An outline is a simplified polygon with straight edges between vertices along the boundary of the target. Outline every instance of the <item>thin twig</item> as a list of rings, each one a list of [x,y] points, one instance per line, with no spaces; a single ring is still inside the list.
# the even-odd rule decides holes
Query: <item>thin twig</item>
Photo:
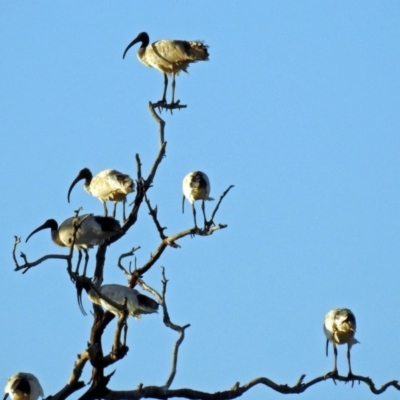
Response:
[[[26,255],[22,252],[19,254],[24,261],[24,265],[17,265],[14,269],[14,271],[18,271],[23,270],[23,274],[27,272],[30,268],[34,267],[40,264],[48,259],[58,259],[69,260],[69,255],[60,255],[52,254],[46,255],[37,260],[32,262],[28,262],[27,259]]]
[[[138,181],[141,181],[142,179],[142,175],[141,166],[142,166],[139,154],[137,152],[135,156],[135,157],[137,168],[137,175]]]
[[[160,243],[158,247],[147,262],[133,272],[130,279],[128,286],[132,288],[136,285],[137,279],[144,275],[156,262],[161,256],[165,250],[169,246],[175,248],[180,248],[176,241],[186,236],[200,235],[201,236],[208,236],[212,235],[215,231],[226,228],[228,226],[223,224],[218,224],[209,229],[203,230],[192,228],[178,233],[167,237]]]
[[[137,283],[142,289],[147,291],[157,298],[158,303],[161,304],[163,303],[163,297],[153,288],[146,284],[143,280],[139,278],[137,281]]]
[[[159,125],[159,136],[160,148],[162,147],[165,142],[164,127],[165,129],[165,121],[156,113],[154,108],[158,106],[150,102],[149,103],[149,109],[152,116],[156,121]]]
[[[145,196],[145,200],[149,210],[149,214],[152,216],[154,224],[155,224],[160,236],[161,240],[167,239],[165,238],[168,237],[164,234],[164,230],[168,228],[164,227],[162,227],[158,220],[157,215],[158,209],[157,211],[157,206],[153,208],[152,207],[148,198],[146,194]]]
[[[211,227],[211,224],[213,224],[213,221],[221,203],[223,199],[234,186],[235,185],[230,185],[223,193],[220,197],[212,214],[211,217],[210,221],[208,221],[208,223]]]
[[[145,181],[145,183],[146,191],[151,186],[157,171],[158,167],[165,156],[167,142],[163,142],[160,148],[160,150],[152,166],[148,177]]]

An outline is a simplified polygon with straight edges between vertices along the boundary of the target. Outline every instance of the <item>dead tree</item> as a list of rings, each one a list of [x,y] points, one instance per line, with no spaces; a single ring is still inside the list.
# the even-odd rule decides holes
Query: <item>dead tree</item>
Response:
[[[78,274],[78,270],[74,270],[72,260],[75,239],[80,226],[76,223],[69,254],[48,254],[34,261],[29,261],[25,253],[20,253],[21,263],[16,254],[21,239],[16,236],[12,252],[16,271],[26,272],[50,259],[58,259],[65,260],[68,276],[77,289],[78,296],[84,288],[91,291],[101,304],[107,304],[114,312],[106,311],[97,304],[93,304],[93,322],[88,339],[88,346],[79,354],[65,385],[57,392],[47,397],[47,399],[62,400],[83,389],[80,400],[105,399],[139,399],[146,398],[161,399],[176,398],[218,400],[239,398],[256,385],[262,385],[282,394],[297,394],[305,392],[310,387],[326,380],[330,380],[354,384],[354,382],[363,383],[375,394],[382,393],[391,387],[400,391],[400,384],[395,380],[386,383],[379,387],[368,377],[355,375],[347,376],[325,373],[306,382],[304,373],[293,385],[276,383],[266,377],[259,377],[243,384],[237,382],[230,388],[213,393],[187,388],[171,389],[177,368],[179,349],[184,340],[186,331],[190,325],[179,326],[171,321],[166,299],[167,281],[164,267],[162,271],[162,290],[161,294],[145,283],[144,278],[146,274],[160,259],[168,247],[179,249],[179,240],[187,236],[211,236],[217,231],[226,228],[227,224],[215,223],[217,212],[223,200],[233,186],[231,185],[221,194],[209,219],[202,228],[196,226],[171,234],[165,234],[166,229],[159,220],[157,206],[152,205],[148,194],[161,163],[166,154],[167,143],[165,139],[165,122],[156,111],[156,108],[165,108],[171,111],[180,107],[177,103],[173,107],[157,103],[149,103],[150,113],[158,125],[159,148],[149,173],[144,178],[140,157],[136,153],[136,194],[128,216],[121,228],[121,232],[99,245],[97,249],[94,273],[91,278]],[[100,289],[103,282],[103,274],[108,246],[115,245],[122,236],[127,235],[138,219],[139,210],[142,205],[146,206],[161,241],[149,258],[141,266],[133,268],[123,266],[122,262],[124,258],[133,256],[139,247],[134,248],[120,255],[118,262],[118,266],[127,279],[127,286],[132,289],[139,286],[144,290],[152,294],[162,309],[164,326],[177,332],[177,339],[172,351],[171,370],[163,386],[140,386],[127,391],[119,391],[112,388],[112,374],[105,375],[105,368],[115,364],[129,354],[126,340],[130,311],[127,297],[123,302],[116,302],[102,293]],[[118,320],[111,349],[105,349],[102,342],[103,333],[110,328],[110,323],[116,316]],[[91,368],[91,380],[88,386],[80,379],[84,368]],[[76,221],[79,221],[79,210],[76,210]]]

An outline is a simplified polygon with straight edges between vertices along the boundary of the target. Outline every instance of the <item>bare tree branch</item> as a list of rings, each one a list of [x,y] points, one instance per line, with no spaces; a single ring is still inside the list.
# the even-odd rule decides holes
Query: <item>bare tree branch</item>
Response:
[[[71,255],[62,255],[52,254],[46,255],[35,261],[29,262],[25,253],[20,252],[20,256],[24,262],[22,265],[19,264],[15,253],[16,253],[17,246],[21,243],[21,238],[14,235],[14,242],[12,254],[15,265],[14,271],[19,271],[23,270],[23,275],[31,268],[36,266],[40,264],[48,259],[63,259],[70,263]]]
[[[152,207],[148,198],[146,194],[145,196],[145,200],[149,210],[149,213],[152,217],[160,236],[161,240],[163,240],[167,237],[166,236],[164,233],[164,229],[165,231],[166,227],[162,227],[158,220],[157,215],[157,206],[153,208]]]
[[[211,219],[207,222],[208,227],[215,223],[213,221],[214,219],[216,214],[223,199],[234,186],[235,185],[230,185],[223,193],[220,197],[215,207],[211,216]]]
[[[246,383],[242,386],[238,382],[229,390],[221,391],[213,393],[205,392],[187,388],[169,390],[165,387],[149,386],[129,391],[110,391],[105,399],[109,400],[114,399],[139,399],[146,398],[161,399],[180,398],[202,400],[218,400],[235,399],[241,396],[252,388],[258,385],[263,385],[270,388],[279,393],[284,394],[299,394],[304,392],[311,386],[319,382],[334,378],[325,378],[325,374],[306,383],[303,383],[301,378],[293,387],[286,384],[278,384],[265,377],[256,378]],[[355,376],[352,378],[341,376],[335,379],[346,382],[357,381],[364,382],[374,394],[381,394],[390,387],[400,390],[400,386],[396,380],[384,384],[378,389],[369,377]]]
[[[137,177],[138,182],[142,180],[142,175],[141,166],[142,166],[139,154],[136,153],[135,157],[137,168]]]
[[[73,370],[68,382],[65,387],[58,392],[52,396],[49,396],[48,399],[50,398],[53,400],[64,400],[76,391],[82,389],[86,384],[82,381],[78,381],[86,364],[90,357],[88,350],[84,350],[81,354],[78,354],[78,359],[75,361]]]
[[[158,106],[150,102],[149,103],[149,109],[152,116],[156,121],[159,125],[159,134],[160,148],[162,147],[165,142],[164,130],[165,126],[165,121],[156,113],[154,108]]]
[[[131,276],[131,272],[128,271],[122,264],[122,259],[130,256],[134,255],[135,252],[140,249],[140,246],[136,247],[134,247],[128,252],[121,254],[118,260],[117,266],[121,269],[126,276],[129,277]]]
[[[177,369],[178,354],[179,348],[184,339],[185,335],[185,331],[191,324],[187,324],[182,327],[175,324],[171,322],[168,311],[166,301],[166,292],[168,280],[166,278],[165,273],[165,269],[166,268],[162,267],[162,280],[163,286],[162,297],[163,299],[162,304],[164,317],[163,320],[164,324],[169,328],[179,333],[179,336],[175,344],[173,351],[172,363],[171,368],[170,374],[164,386],[169,389],[175,377]]]
[[[161,111],[163,109],[170,110],[172,115],[172,111],[175,109],[179,109],[178,110],[185,108],[187,108],[187,105],[181,105],[179,100],[172,104],[162,103],[164,102],[159,101],[156,103],[150,103],[153,108],[157,108]]]

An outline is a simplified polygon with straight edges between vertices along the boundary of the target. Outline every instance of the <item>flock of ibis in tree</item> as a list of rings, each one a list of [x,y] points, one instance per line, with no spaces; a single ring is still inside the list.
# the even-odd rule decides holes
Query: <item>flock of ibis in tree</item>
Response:
[[[83,168],[69,187],[67,198],[69,203],[72,190],[79,180],[85,180],[84,189],[102,202],[104,209],[104,217],[91,214],[68,218],[59,225],[54,219],[50,219],[30,233],[26,241],[35,233],[48,227],[51,231],[51,238],[58,246],[73,247],[80,252],[76,272],[78,274],[83,251],[85,255],[85,263],[83,275],[85,276],[88,262],[88,249],[101,244],[115,235],[122,234],[121,225],[116,219],[116,203],[123,202],[123,218],[125,222],[125,205],[127,195],[134,192],[135,186],[133,179],[128,175],[112,169],[104,170],[94,176],[88,168]],[[164,75],[164,86],[162,98],[159,103],[167,104],[166,97],[168,82],[168,75],[172,76],[172,96],[171,105],[178,104],[179,100],[175,102],[175,76],[182,71],[186,72],[190,64],[199,61],[207,61],[209,56],[207,45],[200,41],[162,40],[150,44],[149,35],[143,31],[127,46],[123,54],[123,59],[131,47],[140,42],[141,44],[137,54],[140,61],[147,66],[160,70]],[[100,287],[95,291],[91,286],[84,282],[78,291],[78,304],[84,314],[81,296],[83,288],[87,293],[90,301],[103,307],[118,317],[121,311],[104,299],[109,299],[116,304],[124,305],[132,317],[139,318],[141,314],[157,313],[159,305],[156,301],[132,288],[116,284],[107,284]],[[356,325],[355,316],[348,308],[330,310],[326,315],[323,328],[327,339],[326,354],[328,354],[328,343],[332,343],[334,351],[334,369],[329,375],[338,376],[337,361],[337,345],[347,344],[348,376],[353,377],[350,360],[350,351],[353,344],[360,343],[355,339]],[[205,201],[214,200],[210,196],[210,183],[206,173],[199,171],[192,171],[184,177],[182,186],[183,192],[182,212],[183,211],[185,198],[191,203],[195,228],[197,229],[195,201],[201,200],[205,229],[209,225],[205,212]],[[9,395],[12,400],[37,400],[39,396],[44,397],[43,390],[37,378],[33,374],[20,372],[9,378],[5,387],[5,400]],[[112,217],[108,216],[106,201],[115,202]]]
[[[88,168],[83,168],[70,185],[67,194],[67,199],[70,203],[72,190],[80,180],[84,180],[84,188],[86,192],[99,199],[103,205],[104,211],[104,216],[90,214],[78,215],[68,218],[59,225],[55,219],[49,219],[30,233],[27,238],[26,242],[36,233],[45,229],[50,229],[53,242],[59,246],[68,247],[78,251],[78,259],[75,274],[78,275],[83,253],[85,254],[85,263],[82,276],[86,276],[87,267],[89,259],[88,250],[105,242],[113,236],[124,233],[116,217],[116,206],[120,201],[123,205],[123,221],[126,222],[125,205],[129,194],[134,192],[135,186],[134,180],[127,174],[111,169],[103,170],[94,176]],[[203,42],[197,41],[169,40],[161,40],[149,45],[149,34],[142,32],[128,46],[123,55],[124,59],[127,52],[135,43],[142,42],[138,52],[138,59],[146,65],[160,70],[164,75],[164,84],[163,95],[160,103],[167,105],[166,96],[168,81],[168,75],[172,76],[172,99],[170,105],[179,104],[175,99],[175,76],[182,71],[186,72],[191,63],[208,60],[208,52],[207,47]],[[118,284],[106,284],[95,288],[84,280],[77,286],[78,292],[78,303],[81,310],[85,314],[82,302],[82,290],[86,291],[91,302],[101,306],[118,317],[122,311],[114,305],[125,307],[127,311],[133,318],[138,318],[143,314],[156,313],[159,306],[158,302],[134,289]],[[206,173],[195,171],[186,175],[183,181],[183,194],[192,205],[195,226],[197,230],[196,214],[194,202],[202,199],[202,208],[204,219],[204,229],[208,227],[206,218],[204,200],[214,200],[209,197],[210,191],[210,184]],[[33,374],[20,372],[9,378],[5,387],[6,397],[10,396],[12,400],[37,400],[39,396],[44,397],[42,388],[37,378]],[[114,203],[112,217],[108,215],[107,200]]]

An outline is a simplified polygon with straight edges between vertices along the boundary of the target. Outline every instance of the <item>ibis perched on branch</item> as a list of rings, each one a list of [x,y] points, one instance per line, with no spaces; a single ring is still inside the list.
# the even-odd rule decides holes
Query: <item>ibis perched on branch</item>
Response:
[[[210,183],[208,177],[204,172],[198,171],[194,171],[187,174],[184,178],[182,187],[183,191],[182,212],[184,212],[184,206],[185,198],[191,203],[194,219],[194,224],[197,229],[196,216],[196,212],[194,202],[198,200],[202,200],[202,208],[204,219],[204,223],[206,228],[207,222],[205,211],[205,200],[215,200],[209,196],[210,192]]]
[[[30,233],[26,240],[27,243],[31,236],[39,231],[47,228],[51,228],[51,235],[53,242],[60,246],[71,247],[73,242],[75,230],[76,232],[74,248],[79,251],[79,255],[76,273],[78,272],[82,256],[81,250],[85,251],[85,261],[84,274],[85,276],[88,260],[88,249],[101,244],[106,240],[117,234],[122,232],[119,222],[112,217],[96,216],[92,214],[86,214],[81,216],[68,218],[59,226],[55,219],[50,219]]]
[[[137,319],[143,314],[156,313],[159,305],[156,301],[149,297],[140,293],[136,290],[119,284],[105,284],[98,289],[101,295],[122,306],[126,303],[126,306],[129,314],[133,317]],[[81,293],[82,295],[82,289],[86,289],[89,299],[94,303],[100,305],[110,312],[117,316],[120,314],[120,311],[104,299],[102,299],[87,283],[82,283],[80,287],[78,287],[78,303],[83,314],[85,314],[82,303]]]
[[[164,75],[164,88],[161,103],[166,103],[166,94],[168,82],[168,75],[172,75],[172,100],[171,105],[175,104],[174,100],[175,90],[175,76],[182,71],[186,72],[190,64],[199,61],[208,61],[209,57],[208,46],[201,41],[167,40],[163,40],[157,41],[149,45],[150,41],[149,36],[146,32],[142,32],[128,45],[124,52],[123,57],[124,59],[128,50],[137,43],[142,42],[137,54],[140,61],[145,65],[160,70]]]
[[[102,171],[93,177],[92,173],[88,168],[84,168],[79,173],[70,186],[68,193],[68,203],[70,200],[70,195],[73,188],[78,181],[85,179],[84,188],[87,192],[100,200],[103,204],[105,216],[108,216],[106,201],[110,201],[114,202],[113,218],[115,218],[117,202],[123,202],[123,218],[125,222],[125,209],[126,195],[134,191],[134,182],[130,176],[115,170],[109,169]]]
[[[44,396],[43,390],[37,378],[32,374],[23,372],[19,372],[8,378],[7,383],[4,390],[5,392],[4,400],[9,396],[13,400],[37,400],[39,396],[43,398]]]
[[[337,363],[337,345],[339,345],[347,343],[347,356],[349,372],[348,377],[352,376],[350,357],[350,351],[353,344],[359,343],[357,339],[355,339],[356,325],[356,320],[354,315],[351,310],[344,308],[342,309],[333,309],[326,314],[324,322],[324,332],[327,338],[326,347],[326,355],[328,355],[328,346],[330,341],[332,343],[334,351],[334,368],[331,374],[336,375],[338,374]]]

